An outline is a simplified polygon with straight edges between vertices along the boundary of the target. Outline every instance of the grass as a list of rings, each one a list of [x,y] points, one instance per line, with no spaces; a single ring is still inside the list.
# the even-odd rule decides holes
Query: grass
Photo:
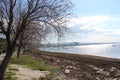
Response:
[[[20,55],[20,56],[18,59],[16,56],[11,58],[9,65],[11,64],[22,65],[23,65],[34,70],[46,71],[50,71],[52,75],[53,74],[54,74],[53,70],[59,67],[51,67],[46,65],[41,62],[34,59],[27,55],[22,55],[24,54]],[[17,68],[13,68],[10,66],[8,66],[8,72],[6,72],[5,77],[5,79],[3,80],[17,80],[16,76],[15,78],[14,76],[16,71],[17,73],[18,69]],[[35,80],[34,77],[33,80]],[[49,76],[49,75],[48,74],[48,76]],[[41,80],[42,80],[42,79],[41,78]],[[44,80],[44,79],[43,78],[43,80]]]
[[[35,70],[45,71],[50,69],[51,68],[46,65],[42,63],[41,62],[34,59],[27,55],[22,55],[18,58],[15,57],[11,59],[10,64],[24,65],[27,67],[32,69]]]
[[[13,68],[10,66],[8,66],[8,70],[5,74],[5,76],[4,80],[17,80],[17,77],[13,77],[17,74],[15,72],[19,71],[18,70],[17,68]]]
[[[19,70],[16,68],[11,68],[8,70],[17,72]]]
[[[14,72],[10,71],[8,72],[6,72],[4,80],[17,80],[17,77],[12,77],[16,74]]]

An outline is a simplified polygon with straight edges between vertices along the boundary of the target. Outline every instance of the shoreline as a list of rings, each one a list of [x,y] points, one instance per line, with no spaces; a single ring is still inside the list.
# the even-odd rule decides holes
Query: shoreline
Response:
[[[103,56],[89,55],[88,54],[76,53],[63,52],[59,52],[45,51],[41,50],[37,49],[38,50],[34,50],[43,54],[45,53],[46,54],[51,55],[51,54],[48,53],[52,53],[52,55],[56,55],[60,54],[61,56],[61,54],[64,55],[70,55],[75,56],[84,57],[88,58],[88,57],[92,59],[96,59],[107,60],[116,61],[120,61],[120,59],[119,58],[115,58]]]
[[[63,78],[66,78],[66,80],[80,80],[78,79],[83,80],[105,80],[109,78],[113,80],[115,78],[120,79],[120,59],[116,59],[103,57],[87,55],[76,54],[72,54],[56,52],[49,52],[37,50],[32,50],[25,53],[32,57],[39,61],[40,61],[50,66],[56,66],[61,67],[58,70],[59,73],[57,74],[61,77],[58,77],[57,75],[53,77],[53,76],[49,78],[52,80],[52,79],[56,79],[63,80]],[[114,67],[115,69],[116,70],[112,72],[111,71]],[[64,72],[67,70],[69,73]],[[114,72],[114,74],[112,73]]]
[[[115,50],[113,50],[114,48],[113,46],[112,49],[108,49],[108,51],[104,51],[102,52],[102,48],[101,51],[99,52],[100,49],[98,49],[98,51],[95,49],[92,48],[92,51],[89,50],[89,47],[87,48],[87,47],[84,48],[84,47],[81,48],[80,46],[80,50],[75,47],[59,47],[58,49],[57,47],[54,48],[54,47],[53,48],[51,47],[50,48],[46,48],[45,49],[43,48],[41,49],[39,48],[37,50],[46,51],[46,52],[57,52],[57,53],[80,54],[82,55],[98,56],[98,57],[113,58],[113,59],[120,59],[120,57],[119,57],[120,55],[119,55],[119,51],[118,50],[116,50],[116,47]],[[104,46],[102,47],[104,49],[105,49]],[[99,47],[99,46],[98,46]],[[101,48],[101,47],[100,47]],[[83,48],[83,49],[82,48]],[[117,52],[116,52],[117,51]],[[117,56],[116,56],[117,55]]]

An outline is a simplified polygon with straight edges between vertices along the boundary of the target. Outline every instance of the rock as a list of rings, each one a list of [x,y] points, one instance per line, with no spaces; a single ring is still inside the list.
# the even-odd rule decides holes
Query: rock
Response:
[[[101,73],[103,70],[104,69],[99,69],[101,70],[97,71],[97,73]]]
[[[116,78],[112,79],[115,80],[119,80]]]
[[[115,76],[119,76],[120,78],[120,70],[116,70],[116,72]]]
[[[96,80],[100,80],[100,78],[98,77],[96,77]]]
[[[56,62],[60,62],[60,60],[56,60]]]
[[[70,73],[70,70],[66,69],[65,68],[65,73],[68,74]]]
[[[111,67],[110,71],[110,75],[116,77],[120,77],[120,70],[119,70],[115,67]]]
[[[107,71],[106,76],[110,76],[110,72],[108,72]]]
[[[105,69],[100,69],[100,70],[95,73],[97,73],[105,75],[109,75],[110,74],[106,71],[103,70]]]
[[[75,68],[72,66],[68,66],[65,68],[70,69]]]
[[[73,64],[71,65],[76,65],[76,63],[74,62],[70,62]]]
[[[111,72],[115,71],[116,70],[118,69],[115,67],[111,67]]]
[[[74,71],[76,68],[77,67],[73,67]]]
[[[63,66],[62,64],[62,68],[65,68],[64,64]]]

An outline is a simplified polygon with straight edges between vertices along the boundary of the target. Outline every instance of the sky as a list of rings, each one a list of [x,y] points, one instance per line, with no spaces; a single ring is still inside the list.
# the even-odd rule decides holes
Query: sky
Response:
[[[73,6],[72,10],[71,10],[74,15],[69,19],[68,26],[70,28],[71,32],[69,33],[67,33],[65,41],[70,42],[101,42],[120,42],[120,4],[120,0],[71,0],[73,4]]]

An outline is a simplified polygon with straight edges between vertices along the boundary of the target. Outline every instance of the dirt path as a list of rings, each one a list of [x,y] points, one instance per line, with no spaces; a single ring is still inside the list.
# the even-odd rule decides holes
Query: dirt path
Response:
[[[39,80],[40,78],[44,78],[51,72],[47,71],[44,71],[32,70],[29,68],[27,68],[21,65],[17,65],[13,64],[9,66],[12,68],[17,69],[19,70],[15,71],[15,74],[17,74],[13,77],[17,77],[18,80],[34,80],[32,79]]]
[[[44,78],[49,74],[51,73],[49,71],[45,71],[33,70],[22,65],[19,65],[13,64],[8,66],[10,66],[10,68],[15,69],[17,70],[15,72],[14,70],[11,72],[15,73],[15,76],[12,77],[17,77],[17,80],[34,80],[32,79],[37,80],[41,79],[39,78]],[[6,54],[0,54],[0,61],[2,61],[5,55]],[[9,68],[8,71],[9,73]]]

